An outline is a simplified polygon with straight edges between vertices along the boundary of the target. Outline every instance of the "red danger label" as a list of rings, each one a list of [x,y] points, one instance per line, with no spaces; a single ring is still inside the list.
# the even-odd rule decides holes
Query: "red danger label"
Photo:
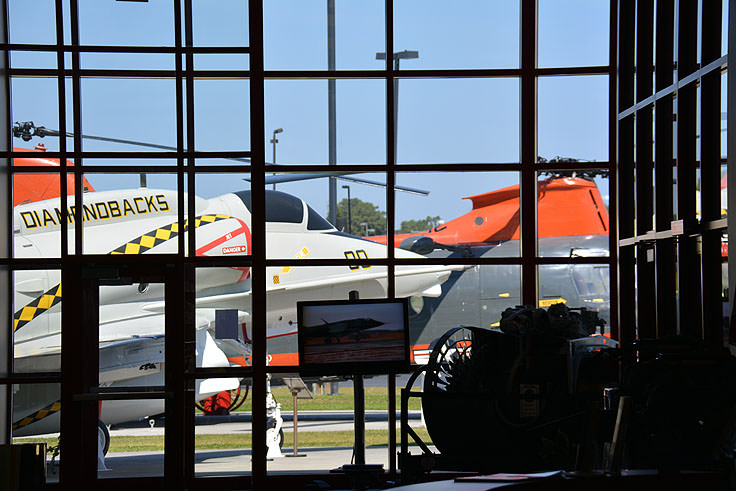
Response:
[[[237,245],[239,246],[223,247],[222,250],[222,254],[226,254],[247,253],[247,246],[243,245]]]

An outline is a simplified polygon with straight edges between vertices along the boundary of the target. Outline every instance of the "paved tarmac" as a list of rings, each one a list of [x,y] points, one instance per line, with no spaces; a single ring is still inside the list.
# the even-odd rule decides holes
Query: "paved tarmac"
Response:
[[[282,457],[271,460],[267,463],[268,472],[280,474],[295,472],[328,472],[352,461],[352,447],[307,448],[299,447],[299,453],[304,457],[287,457],[293,453],[293,448],[282,448]],[[163,476],[163,452],[110,452],[104,461],[109,470],[98,472],[99,478]],[[251,470],[251,449],[225,449],[221,450],[198,450],[195,454],[195,475],[200,476],[221,476],[248,475]],[[353,430],[353,411],[300,411],[298,415],[298,432],[319,431]],[[216,434],[251,433],[251,413],[235,413],[227,416],[196,416],[195,434]],[[110,432],[112,436],[163,436],[165,428],[160,419],[155,427],[150,427],[147,420],[113,426]],[[385,446],[366,448],[366,464],[381,464],[388,469],[389,449]],[[386,411],[366,411],[366,429],[386,429],[388,424]],[[412,427],[422,426],[421,411],[410,411],[409,422]],[[284,421],[283,431],[292,431],[292,413],[282,414]],[[48,465],[49,482],[56,482],[55,465]],[[421,453],[418,447],[410,447],[415,454]],[[397,413],[397,428],[399,423],[399,417]]]
[[[298,411],[298,432],[353,430],[353,411]],[[223,416],[205,416],[197,415],[195,419],[195,434],[228,434],[251,433],[251,413],[245,412]],[[111,436],[155,436],[164,434],[164,427],[163,420],[156,420],[155,426],[151,427],[146,419],[113,426],[110,431]],[[388,429],[387,411],[369,410],[366,414],[366,429]],[[422,426],[420,410],[409,411],[409,424],[413,427]],[[293,431],[293,416],[292,412],[282,413],[284,431]],[[396,420],[399,428],[400,415],[397,411]]]
[[[352,457],[352,447],[332,447],[330,448],[300,448],[299,452],[303,457],[288,457],[292,452],[291,448],[282,449],[283,457],[273,459],[267,462],[268,473],[281,474],[311,472],[328,472],[350,462]],[[221,476],[248,475],[251,471],[251,449],[228,449],[226,450],[200,450],[195,453],[195,476]],[[133,453],[112,453],[107,455],[106,464],[109,470],[97,473],[100,478],[127,477],[150,477],[163,475],[163,452],[135,452]],[[370,447],[366,449],[366,464],[381,464],[388,470],[388,447]],[[412,452],[416,454],[420,453],[419,447],[410,447]]]

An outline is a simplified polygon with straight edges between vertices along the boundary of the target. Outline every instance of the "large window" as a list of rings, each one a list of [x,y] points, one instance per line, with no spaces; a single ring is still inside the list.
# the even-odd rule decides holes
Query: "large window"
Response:
[[[80,423],[80,444],[62,438],[61,482],[83,484],[95,477],[97,422],[120,424],[146,416],[158,429],[151,471],[100,473],[100,478],[167,475],[185,487],[190,479],[263,479],[293,470],[324,471],[297,459],[267,464],[264,442],[268,436],[267,377],[276,385],[297,371],[295,301],[345,299],[353,289],[363,298],[411,297],[412,360],[421,363],[434,339],[457,324],[497,327],[503,309],[521,304],[545,307],[560,302],[598,311],[611,335],[618,338],[616,203],[615,35],[616,1],[466,0],[454,3],[406,0],[354,2],[338,0],[96,2],[91,0],[29,2],[7,0],[3,156],[9,181],[3,182],[3,238],[0,278],[10,294],[3,299],[8,327],[0,342],[0,404],[10,416],[1,418],[0,439],[18,438],[16,419],[32,437],[35,414],[56,402],[79,411],[56,411],[46,430],[68,435]],[[209,395],[246,388],[253,429],[245,439],[232,439],[231,471],[212,471],[221,456],[206,450],[218,440],[201,430],[193,405]],[[395,471],[395,448],[369,458]],[[90,355],[99,368],[79,379]],[[395,428],[389,424],[388,441],[395,441]]]

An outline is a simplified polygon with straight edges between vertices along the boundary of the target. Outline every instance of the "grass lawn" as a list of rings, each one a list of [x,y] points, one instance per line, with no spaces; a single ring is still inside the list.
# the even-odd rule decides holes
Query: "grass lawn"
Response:
[[[299,410],[353,410],[353,387],[340,387],[340,395],[313,395],[315,399],[298,399],[298,406]],[[365,410],[388,410],[388,392],[386,387],[365,387]],[[293,399],[287,387],[274,387],[272,391],[276,399],[281,405],[282,411],[293,411]],[[421,406],[419,398],[409,398],[409,410],[420,410]],[[396,410],[400,411],[400,389],[397,388],[396,399]],[[248,402],[241,406],[241,410],[250,410]]]
[[[314,447],[352,447],[354,436],[353,431],[327,431],[325,432],[299,432],[299,448]],[[251,448],[251,436],[247,434],[206,434],[195,436],[195,446],[196,450],[211,449],[226,449]],[[164,448],[164,436],[120,436],[111,438],[110,452],[160,451]],[[388,446],[388,430],[366,430],[366,446]],[[30,437],[14,439],[13,443],[36,442],[46,442],[49,447],[57,444],[57,438],[42,439]],[[414,428],[424,443],[431,444],[429,436],[425,428]],[[293,432],[285,432],[284,448],[293,448]],[[397,440],[401,436],[397,430]]]

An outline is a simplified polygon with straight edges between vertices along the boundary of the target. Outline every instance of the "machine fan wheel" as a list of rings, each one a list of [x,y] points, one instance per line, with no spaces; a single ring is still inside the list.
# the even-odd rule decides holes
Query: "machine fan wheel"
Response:
[[[471,347],[475,331],[480,328],[464,326],[459,326],[449,330],[435,342],[427,366],[424,382],[424,389],[431,391],[446,392],[451,376],[451,368],[453,364],[463,360],[467,360],[471,355]]]
[[[499,445],[505,435],[503,429],[498,428],[488,369],[495,362],[496,354],[492,348],[498,344],[495,338],[503,334],[477,327],[459,326],[449,330],[437,340],[431,352],[426,371],[423,390],[422,409],[427,430],[434,444],[443,454],[457,456],[479,455],[495,445]],[[448,414],[483,415],[473,429],[463,438],[458,438],[457,425]]]

